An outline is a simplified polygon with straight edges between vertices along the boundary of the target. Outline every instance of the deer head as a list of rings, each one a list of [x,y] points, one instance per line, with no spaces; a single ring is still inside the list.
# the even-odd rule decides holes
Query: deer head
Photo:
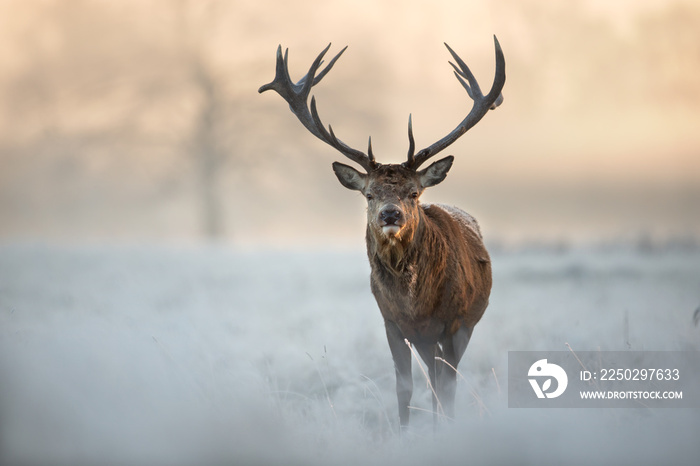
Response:
[[[368,230],[374,238],[383,243],[408,245],[417,231],[420,219],[419,197],[426,188],[437,184],[445,178],[455,157],[449,156],[434,163],[424,170],[417,170],[401,164],[379,165],[368,173],[364,174],[350,166],[337,162],[333,163],[333,168],[341,184],[349,189],[360,191],[368,201],[367,218]]]
[[[276,75],[274,81],[259,88],[260,93],[272,89],[279,93],[289,104],[291,110],[308,130],[318,138],[336,149],[363,168],[364,173],[348,165],[335,162],[333,168],[341,184],[349,189],[360,191],[368,201],[368,230],[377,239],[395,244],[409,242],[417,231],[421,213],[418,199],[424,190],[443,181],[452,165],[454,157],[449,156],[435,162],[423,170],[418,170],[422,164],[454,142],[479,121],[489,110],[497,107],[503,100],[501,92],[505,82],[505,59],[499,43],[495,36],[496,68],[494,81],[489,93],[484,96],[475,78],[465,63],[449,46],[445,44],[456,63],[450,62],[457,78],[473,101],[472,109],[460,124],[446,136],[428,147],[416,153],[410,115],[408,126],[409,147],[407,160],[400,164],[381,164],[375,161],[370,137],[367,153],[351,148],[336,137],[331,126],[326,129],[318,114],[315,98],[308,104],[310,91],[330,70],[347,47],[342,49],[319,74],[318,72],[330,44],[320,53],[305,76],[296,83],[292,82],[288,70],[288,50],[283,57],[280,45],[277,51]]]

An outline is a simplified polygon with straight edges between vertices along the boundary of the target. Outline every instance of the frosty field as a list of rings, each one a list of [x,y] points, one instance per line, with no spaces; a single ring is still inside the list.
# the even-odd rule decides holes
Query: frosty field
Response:
[[[493,252],[494,286],[490,305],[476,330],[459,368],[466,381],[458,378],[456,421],[433,432],[430,399],[425,381],[415,361],[412,430],[402,438],[398,434],[393,367],[380,315],[369,289],[369,267],[363,251],[240,251],[220,246],[56,246],[8,244],[0,247],[0,465],[69,464],[199,465],[216,464],[404,464],[696,464],[700,453],[700,411],[693,409],[511,409],[507,402],[507,351],[521,350],[589,350],[700,350],[700,329],[693,324],[693,312],[700,304],[700,251],[696,248],[639,249],[621,246],[557,250],[545,249]]]

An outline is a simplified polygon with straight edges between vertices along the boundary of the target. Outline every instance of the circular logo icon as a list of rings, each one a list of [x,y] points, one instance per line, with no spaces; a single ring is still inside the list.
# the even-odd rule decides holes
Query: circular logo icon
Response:
[[[563,368],[556,364],[548,363],[546,359],[542,359],[535,362],[530,368],[528,372],[529,381],[534,391],[538,398],[555,398],[560,396],[565,391],[568,384],[568,378],[566,373]],[[556,388],[552,390],[552,380],[556,380]],[[540,379],[542,382],[540,386]]]

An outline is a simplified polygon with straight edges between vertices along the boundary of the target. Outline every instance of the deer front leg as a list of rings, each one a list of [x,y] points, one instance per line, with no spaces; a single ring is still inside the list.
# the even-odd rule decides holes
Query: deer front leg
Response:
[[[448,337],[442,342],[444,362],[439,362],[443,366],[438,383],[438,394],[441,398],[446,417],[450,419],[454,419],[454,403],[456,391],[456,370],[470,340],[473,329],[462,326],[452,337]]]
[[[445,415],[444,410],[442,405],[441,396],[438,385],[443,371],[442,364],[435,358],[442,357],[442,353],[438,345],[416,344],[415,347],[421,357],[428,367],[428,371],[432,394],[433,422],[436,427],[439,416]]]
[[[408,407],[412,396],[413,386],[411,367],[411,355],[410,348],[406,345],[404,336],[396,324],[390,321],[385,321],[386,333],[391,352],[394,362],[396,377],[396,389],[398,402],[399,418],[401,428],[407,427],[409,422],[409,411]]]

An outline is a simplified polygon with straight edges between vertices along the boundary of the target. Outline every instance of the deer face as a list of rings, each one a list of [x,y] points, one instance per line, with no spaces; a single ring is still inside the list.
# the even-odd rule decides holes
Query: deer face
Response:
[[[446,177],[454,158],[450,156],[434,163],[424,170],[417,171],[402,164],[379,165],[367,174],[362,173],[350,166],[335,162],[333,168],[341,184],[349,189],[360,191],[368,201],[367,217],[368,226],[375,235],[380,235],[389,240],[400,240],[411,237],[416,230],[420,217],[419,197],[426,188],[440,183]]]

